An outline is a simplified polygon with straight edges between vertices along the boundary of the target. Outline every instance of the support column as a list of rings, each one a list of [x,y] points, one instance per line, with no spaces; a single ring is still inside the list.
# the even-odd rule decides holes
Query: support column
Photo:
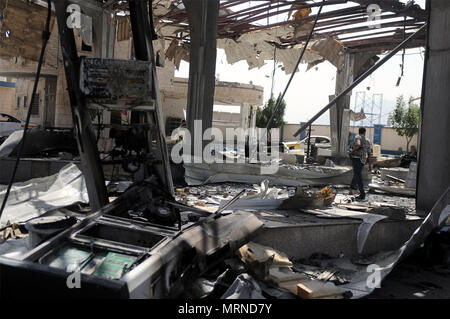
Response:
[[[245,131],[247,131],[249,127],[250,117],[250,105],[247,103],[242,103],[240,109],[240,117],[241,115],[240,123],[240,127]]]
[[[344,110],[349,110],[350,106],[351,92],[337,101],[336,105],[330,108],[330,135],[332,151],[332,155],[339,158],[347,156],[347,151],[348,147],[347,142],[349,127],[348,128],[349,118],[347,119],[349,115],[348,111],[344,112]],[[344,64],[342,68],[337,70],[336,79],[336,96],[346,89],[353,81],[355,55],[346,53],[344,59]],[[330,102],[334,97],[335,96],[330,96]]]
[[[417,209],[428,213],[439,198],[447,189],[450,185],[450,151],[448,134],[450,125],[450,39],[448,35],[450,16],[450,0],[434,0],[426,2],[430,11],[430,21],[428,31],[428,41],[425,65],[421,109],[421,128],[419,148],[418,176],[417,187]]]
[[[249,128],[254,129],[256,128],[256,119],[257,111],[258,107],[254,105],[251,109],[250,119]]]
[[[212,126],[215,80],[216,52],[217,26],[219,7],[219,0],[183,0],[188,17],[190,29],[190,58],[186,125],[191,134],[191,144],[196,146],[196,154],[199,150],[199,145],[195,145],[193,141],[201,141],[203,136],[204,131]],[[198,132],[194,132],[194,120],[202,120],[202,130]],[[203,141],[201,152],[208,141]]]
[[[115,26],[111,18],[111,12],[105,11],[92,17],[92,23],[94,31],[94,35],[92,35],[96,37],[94,40],[94,47],[97,57],[106,58],[114,58],[115,30]]]
[[[86,185],[88,192],[90,205],[93,211],[97,210],[109,202],[107,194],[102,166],[100,160],[96,143],[96,138],[91,121],[90,115],[87,108],[85,98],[80,89],[80,60],[78,56],[73,30],[69,29],[66,24],[67,14],[66,10],[68,1],[54,1],[55,8],[64,64],[64,69],[66,76],[67,85],[76,137],[81,160],[82,170],[84,176],[86,180]]]

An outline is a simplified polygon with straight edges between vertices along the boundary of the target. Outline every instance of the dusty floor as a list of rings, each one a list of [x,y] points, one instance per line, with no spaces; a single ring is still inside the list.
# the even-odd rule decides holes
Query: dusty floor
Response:
[[[408,262],[404,262],[397,266],[392,272],[381,284],[381,288],[375,290],[367,299],[446,299],[450,298],[450,266],[444,266],[426,267]]]
[[[450,299],[450,227],[446,226],[439,232],[435,232],[427,238],[426,243],[410,257],[396,266],[392,272],[385,279],[381,284],[381,288],[374,291],[368,298],[373,299]]]

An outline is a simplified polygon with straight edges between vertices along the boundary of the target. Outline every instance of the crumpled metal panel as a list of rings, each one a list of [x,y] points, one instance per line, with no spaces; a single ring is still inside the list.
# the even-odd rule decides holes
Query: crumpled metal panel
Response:
[[[70,205],[77,202],[89,203],[85,180],[82,173],[75,164],[69,164],[63,168],[57,174],[42,178],[38,178],[25,182],[13,184],[8,201],[0,221],[0,225],[4,225],[8,222],[13,223],[22,222],[52,210]],[[6,186],[0,186],[0,201],[2,201],[6,190]]]
[[[321,39],[311,44],[310,51],[314,52],[327,60],[340,70],[344,66],[344,52],[345,48],[340,42],[330,36],[329,38]]]
[[[355,273],[350,283],[340,286],[340,287],[351,290],[353,294],[353,298],[361,298],[368,295],[374,291],[374,285],[368,285],[373,282],[374,272],[378,272],[380,280],[383,280],[394,268],[399,262],[411,254],[423,244],[426,238],[430,235],[433,230],[443,226],[450,217],[450,186],[436,203],[419,228],[414,233],[408,241],[398,250],[390,252],[381,252],[378,258],[374,258],[372,271],[368,272],[366,268]]]

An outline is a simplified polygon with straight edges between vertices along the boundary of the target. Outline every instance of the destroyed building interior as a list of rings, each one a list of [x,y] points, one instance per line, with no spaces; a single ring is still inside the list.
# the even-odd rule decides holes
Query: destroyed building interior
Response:
[[[79,298],[292,299],[450,298],[450,155],[448,137],[450,122],[450,0],[401,1],[397,0],[268,0],[0,0],[0,294],[9,297]],[[394,140],[404,140],[393,126],[372,122],[366,133],[356,127],[375,109],[351,109],[358,87],[373,74],[392,71],[381,67],[395,56],[403,58],[398,87],[405,68],[405,51],[414,49],[423,53],[423,66],[415,81],[421,84],[416,129],[402,154]],[[277,121],[286,92],[305,90],[295,81],[324,63],[334,68],[332,82],[335,92],[330,96],[321,83],[311,83],[316,95],[328,99],[301,123],[289,120],[286,115]],[[218,49],[229,66],[245,62],[246,72],[273,65],[271,108],[266,107],[269,88],[260,78],[244,84],[242,74],[234,74],[234,81],[221,81],[216,71]],[[362,169],[354,165],[359,138],[363,141]],[[326,131],[314,126],[323,114],[330,116]],[[309,106],[307,102],[294,105],[288,101],[287,106],[300,114]],[[188,65],[188,77],[181,77],[180,69]],[[272,96],[277,80],[283,89]],[[223,112],[226,106],[235,106],[236,112]],[[411,275],[420,267],[422,279]],[[353,187],[362,183],[359,196]]]

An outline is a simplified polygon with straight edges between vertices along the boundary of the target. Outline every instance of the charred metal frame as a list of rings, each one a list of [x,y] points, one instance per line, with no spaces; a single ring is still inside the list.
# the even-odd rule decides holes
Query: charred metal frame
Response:
[[[352,7],[330,11],[322,13],[317,24],[317,31],[314,39],[326,38],[332,36],[336,36],[368,30],[368,27],[352,27],[353,24],[367,21],[366,7],[370,4],[378,4],[383,11],[392,13],[380,17],[381,27],[376,38],[369,38],[362,36],[358,36],[359,40],[355,41],[351,37],[339,40],[350,50],[370,50],[369,46],[377,46],[371,51],[382,50],[390,50],[403,41],[403,37],[384,36],[393,31],[386,28],[399,27],[406,27],[406,31],[417,30],[426,20],[427,15],[426,11],[417,6],[413,6],[391,0],[351,0],[360,4]],[[299,5],[293,10],[313,8],[320,6],[320,2],[310,3],[303,1],[281,1],[265,1],[237,11],[228,13],[222,12],[218,19],[218,38],[235,38],[245,33],[262,30],[285,25],[300,25],[314,21],[316,16],[310,15],[301,19],[284,21],[262,25],[252,23],[292,11],[292,5]],[[186,11],[175,8],[168,13],[158,18],[171,21],[163,25],[179,27],[181,36],[168,36],[167,38],[175,38],[189,41],[190,36],[189,27],[185,24],[188,20]],[[241,0],[220,1],[220,10],[231,8],[249,2]],[[287,46],[301,43],[306,40],[306,36],[295,38],[283,39],[283,46]],[[348,0],[329,0],[323,5],[328,6],[348,3]],[[398,21],[383,24],[383,20],[396,17],[407,17],[406,21]],[[417,39],[415,45],[416,47],[424,44],[425,38]],[[349,26],[340,30],[333,30],[334,28]],[[116,5],[117,10],[124,5]]]
[[[78,56],[73,30],[69,29],[66,22],[67,16],[66,10],[68,1],[53,1],[55,8],[64,64],[73,120],[81,161],[82,170],[85,177],[91,207],[95,210],[100,208],[108,203],[108,199],[103,172],[96,143],[96,139],[85,99],[79,87],[80,79],[80,60]]]
[[[359,32],[356,28],[352,29],[351,25],[367,20],[366,7],[370,4],[378,4],[383,11],[393,13],[381,18],[381,22],[386,19],[396,17],[408,17],[407,21],[400,21],[393,23],[381,23],[381,29],[377,33],[381,37],[371,38],[360,36],[358,42],[351,39],[340,39],[345,47],[351,51],[364,50],[369,51],[372,45],[374,51],[390,50],[403,41],[402,37],[383,36],[394,31],[386,28],[399,27],[406,27],[406,31],[415,31],[427,20],[427,12],[416,5],[407,4],[394,0],[351,0],[360,4],[352,7],[330,11],[322,13],[317,25],[319,31],[315,35],[315,39],[325,38],[329,36],[337,36],[349,33]],[[301,19],[284,21],[259,25],[254,24],[254,22],[290,12],[292,5],[299,5],[293,10],[319,7],[321,2],[290,1],[280,0],[268,1],[259,1],[250,7],[227,13],[226,10],[249,2],[245,0],[220,0],[220,6],[221,14],[218,18],[218,38],[235,38],[245,33],[286,25],[299,25],[314,21],[316,15],[310,15]],[[164,19],[163,25],[179,27],[179,33],[175,36],[167,36],[166,39],[180,39],[189,43],[190,35],[186,10],[175,7],[167,13],[157,18]],[[121,3],[117,0],[108,2],[108,6],[115,10],[126,10],[128,5],[126,1]],[[299,38],[285,39],[285,46],[301,43],[305,40],[305,36]],[[350,0],[326,0],[325,6],[348,3]],[[425,37],[410,43],[411,47],[423,46],[425,42]],[[337,26],[351,26],[336,32],[331,31]]]
[[[66,23],[67,15],[67,5],[72,1],[63,0],[54,2],[58,25],[61,45],[73,119],[83,171],[86,181],[90,204],[94,211],[108,203],[108,199],[103,171],[96,143],[96,137],[92,125],[87,105],[87,101],[80,88],[80,59],[78,55],[73,30],[68,28]],[[160,131],[157,135],[159,148],[157,151],[161,160],[159,172],[159,176],[168,192],[173,194],[173,186],[167,149],[164,138],[164,130],[161,109],[161,102],[156,73],[155,62],[152,44],[152,32],[147,7],[147,0],[130,0],[129,4],[136,56],[138,60],[151,62],[152,88],[152,97],[156,104],[155,111],[156,120],[147,112],[146,117],[149,123],[159,122],[156,129]],[[150,132],[148,138],[150,144],[152,139]]]
[[[295,132],[293,136],[297,136],[306,129],[320,117],[324,113],[337,103],[335,102],[347,94],[355,87],[371,74],[385,63],[391,58],[398,52],[405,47],[406,44],[417,36],[426,29],[428,25],[425,24],[417,31],[406,39],[401,43],[381,60],[369,69],[338,95],[329,103],[324,107],[306,123]]]
[[[162,111],[160,92],[157,77],[155,59],[152,40],[153,40],[153,27],[150,23],[150,18],[152,13],[147,10],[147,0],[129,0],[129,6],[136,60],[150,61],[152,66],[151,68],[152,76],[152,92],[155,103],[155,115],[158,123],[157,128],[158,132],[157,136],[159,148],[158,150],[161,161],[161,169],[159,175],[168,192],[173,195],[174,191],[172,176],[170,166],[170,160],[167,149],[165,138],[165,132]],[[147,113],[147,121],[150,123],[155,122],[151,115]],[[150,135],[148,140],[152,141]]]
[[[256,216],[247,212],[237,211],[232,214],[212,214],[196,223],[187,222],[180,231],[160,225],[117,217],[139,203],[145,202],[152,189],[144,184],[128,190],[113,202],[92,213],[87,217],[31,250],[18,261],[0,257],[0,276],[2,280],[2,293],[6,296],[22,296],[34,293],[38,288],[42,297],[76,297],[105,298],[109,296],[127,298],[151,298],[174,297],[181,293],[185,284],[213,267],[219,262],[230,255],[249,240],[263,224]],[[102,251],[115,252],[138,257],[120,279],[101,278],[81,272],[81,289],[69,289],[64,285],[70,273],[63,269],[57,269],[44,262],[46,256],[55,255],[58,249],[64,245],[83,247],[95,255]],[[114,229],[119,229],[135,238],[141,235],[155,236],[150,245],[134,242],[125,235],[121,235]],[[89,231],[98,226],[106,227],[110,235],[105,237]],[[192,213],[189,207],[183,205],[185,214]],[[27,277],[21,286],[13,285]],[[47,281],[46,288],[36,284]]]

